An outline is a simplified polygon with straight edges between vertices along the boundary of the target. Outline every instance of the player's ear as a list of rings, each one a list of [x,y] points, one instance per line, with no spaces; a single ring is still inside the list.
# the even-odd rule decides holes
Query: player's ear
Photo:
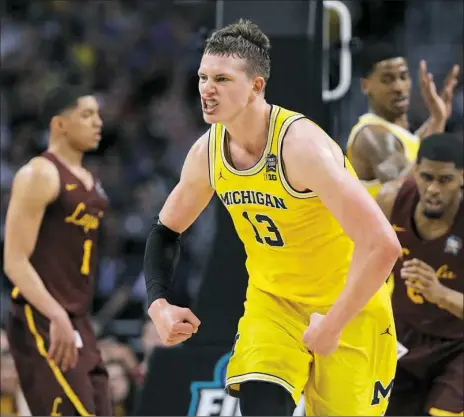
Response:
[[[254,78],[253,83],[253,91],[255,95],[259,95],[263,92],[266,83],[263,77],[260,77],[258,76]]]
[[[369,93],[369,83],[368,79],[364,78],[361,78],[360,80],[360,84],[361,90],[364,95],[368,95]]]
[[[63,132],[65,128],[65,121],[63,117],[59,115],[55,115],[57,116],[53,116],[50,122],[50,128],[57,132]]]

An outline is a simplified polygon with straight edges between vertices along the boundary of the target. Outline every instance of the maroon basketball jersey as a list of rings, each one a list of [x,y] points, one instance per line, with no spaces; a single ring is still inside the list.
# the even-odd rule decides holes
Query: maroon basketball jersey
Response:
[[[70,170],[51,153],[45,152],[41,156],[49,160],[57,167],[60,179],[60,189],[57,199],[46,208],[40,228],[34,252],[31,256],[30,261],[51,294],[70,314],[81,315],[86,313],[92,301],[94,289],[94,279],[97,261],[98,235],[100,224],[108,205],[108,200],[100,183],[95,177],[93,186],[89,191],[84,185]],[[20,294],[16,294],[16,299],[21,298]]]
[[[396,319],[406,322],[423,333],[438,337],[450,339],[463,339],[464,329],[462,320],[436,305],[428,302],[421,294],[406,286],[400,275],[400,271],[404,261],[416,258],[421,260],[428,264],[436,270],[440,282],[445,286],[462,293],[464,292],[464,251],[463,247],[464,233],[464,206],[462,202],[450,229],[445,235],[433,240],[424,240],[419,237],[415,229],[413,217],[416,206],[419,201],[419,195],[414,178],[410,177],[406,180],[399,192],[394,204],[391,219],[402,247],[402,254],[393,270],[395,286],[392,298],[393,307]]]

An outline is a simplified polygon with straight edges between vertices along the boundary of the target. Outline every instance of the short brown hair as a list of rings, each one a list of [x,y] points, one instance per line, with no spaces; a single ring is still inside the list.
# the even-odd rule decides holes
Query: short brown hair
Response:
[[[240,19],[239,21],[214,32],[207,40],[204,52],[206,54],[225,56],[235,56],[248,61],[247,70],[248,76],[261,76],[267,81],[270,76],[270,58],[269,51],[271,47],[269,39],[261,30],[257,25],[248,20]]]

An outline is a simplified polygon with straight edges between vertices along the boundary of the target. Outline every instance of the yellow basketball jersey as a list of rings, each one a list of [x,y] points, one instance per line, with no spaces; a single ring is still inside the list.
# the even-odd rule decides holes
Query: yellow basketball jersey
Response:
[[[210,179],[212,186],[232,217],[237,233],[244,245],[247,256],[246,263],[250,284],[264,291],[294,301],[323,306],[332,304],[345,285],[353,248],[353,243],[344,232],[338,222],[320,200],[313,192],[297,192],[290,185],[283,174],[282,159],[282,146],[285,135],[290,125],[305,116],[274,105],[271,110],[268,139],[263,155],[253,167],[245,170],[236,170],[226,158],[226,132],[223,125],[217,123],[211,127],[209,139]],[[351,175],[356,176],[347,160]]]
[[[382,118],[372,113],[367,113],[360,117],[358,122],[352,129],[348,139],[346,153],[349,160],[352,158],[352,146],[360,130],[367,126],[381,126],[385,128],[390,132],[401,142],[405,155],[410,162],[412,162],[416,159],[420,144],[419,138],[407,130],[400,126],[389,122]],[[371,195],[375,198],[382,185],[378,179],[367,181],[362,181],[362,182]]]

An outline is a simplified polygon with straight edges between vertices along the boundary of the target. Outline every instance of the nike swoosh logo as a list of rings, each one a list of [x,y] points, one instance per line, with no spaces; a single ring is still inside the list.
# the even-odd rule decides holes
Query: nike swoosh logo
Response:
[[[405,232],[406,230],[405,228],[398,226],[394,224],[393,223],[392,227],[395,232]]]
[[[65,188],[67,191],[71,191],[77,188],[78,185],[76,184],[67,184],[66,183]]]

